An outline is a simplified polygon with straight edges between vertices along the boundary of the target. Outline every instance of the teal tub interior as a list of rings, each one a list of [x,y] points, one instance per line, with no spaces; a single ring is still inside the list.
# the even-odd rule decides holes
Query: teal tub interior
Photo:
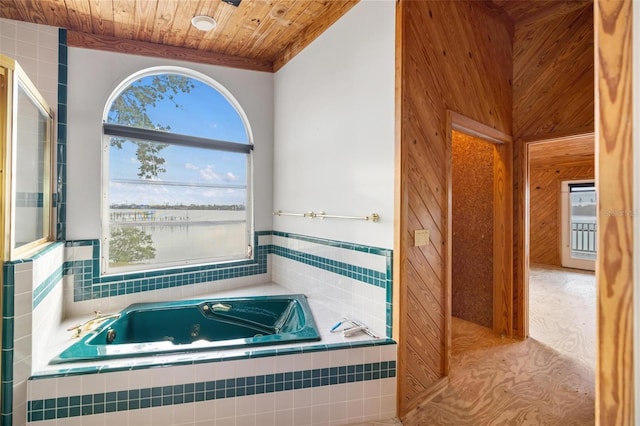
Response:
[[[189,352],[269,345],[321,340],[305,295],[243,297],[235,298],[190,300],[185,301],[138,304],[131,305],[112,318],[106,320],[50,361],[51,364],[117,358],[146,356],[179,352]]]

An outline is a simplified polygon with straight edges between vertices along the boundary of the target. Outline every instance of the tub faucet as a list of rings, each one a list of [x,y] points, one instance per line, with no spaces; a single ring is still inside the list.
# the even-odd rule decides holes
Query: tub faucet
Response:
[[[94,317],[86,321],[85,323],[76,325],[67,329],[67,331],[74,331],[72,338],[79,338],[84,334],[94,329],[105,321],[109,319],[120,317],[120,313],[104,315],[99,311],[94,311],[95,315]]]
[[[330,331],[332,333],[338,332],[340,327],[345,323],[351,323],[352,326],[342,330],[345,337],[350,337],[357,334],[361,332],[366,334],[373,338],[377,339],[380,337],[373,332],[365,325],[359,322],[349,318],[345,317],[331,328]]]

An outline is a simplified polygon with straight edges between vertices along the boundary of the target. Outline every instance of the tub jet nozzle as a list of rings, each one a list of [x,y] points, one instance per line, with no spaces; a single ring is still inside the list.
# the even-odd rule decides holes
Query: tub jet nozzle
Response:
[[[233,307],[230,305],[221,303],[217,303],[213,305],[212,304],[211,308],[213,311],[224,312],[228,312]]]

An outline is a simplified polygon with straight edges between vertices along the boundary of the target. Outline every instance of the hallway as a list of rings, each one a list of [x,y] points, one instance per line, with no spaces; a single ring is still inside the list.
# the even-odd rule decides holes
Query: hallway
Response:
[[[595,276],[594,272],[552,267],[544,265],[536,265],[530,267],[530,281],[529,285],[530,303],[530,337],[555,349],[561,353],[581,362],[595,372],[596,324],[596,289]]]
[[[406,426],[447,425],[594,425],[594,409],[595,387],[594,383],[595,301],[595,279],[592,274],[569,270],[533,267],[530,278],[531,334],[537,337],[521,341],[498,337],[490,330],[453,317],[452,356],[449,386],[439,395],[408,416],[402,423]]]

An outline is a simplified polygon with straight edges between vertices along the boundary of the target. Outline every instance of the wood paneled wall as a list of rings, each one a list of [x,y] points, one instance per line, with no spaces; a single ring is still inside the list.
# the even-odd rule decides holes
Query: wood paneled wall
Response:
[[[525,183],[525,140],[547,139],[553,136],[591,133],[594,128],[594,34],[592,2],[585,2],[585,7],[571,12],[562,16],[540,22],[530,21],[515,25],[513,44],[513,115],[514,159],[514,269],[513,313],[514,336],[526,337],[526,316],[523,308],[525,283],[529,260],[524,254],[529,243],[525,238],[525,227],[529,225],[521,219],[525,216],[524,205]]]
[[[401,418],[441,387],[442,379],[448,371],[447,348],[450,344],[447,337],[448,318],[450,314],[450,296],[448,292],[446,254],[451,248],[446,246],[449,181],[447,177],[447,165],[451,155],[447,148],[447,110],[451,110],[510,135],[512,120],[512,94],[511,85],[512,69],[511,30],[509,24],[484,7],[483,3],[471,1],[415,1],[399,0],[397,8],[397,150],[397,184],[396,220],[398,224],[395,251],[395,301],[396,337],[399,342],[398,374],[399,392],[398,410]],[[417,229],[429,229],[431,242],[428,246],[414,247],[413,231]]]
[[[590,5],[583,8],[552,20],[515,26],[513,46],[513,134],[515,140],[531,136],[573,132],[581,128],[580,134],[586,129],[594,130],[594,56],[593,9]]]
[[[560,166],[552,168],[531,168],[530,173],[530,262],[532,263],[561,266],[560,245],[560,204],[559,206],[561,181],[567,180],[594,179],[594,163],[584,166]]]
[[[453,131],[452,143],[452,280],[451,285],[452,295],[452,315],[488,328],[493,328],[493,292],[494,278],[493,274],[494,168],[494,144],[466,134]]]
[[[616,1],[597,0],[595,11],[595,24],[598,39],[596,73],[596,92],[599,98],[597,117],[599,128],[596,143],[598,176],[597,180],[598,202],[598,256],[596,262],[596,276],[598,287],[598,299],[597,314],[598,323],[596,389],[596,422],[601,425],[634,425],[634,370],[633,355],[634,349],[633,334],[634,313],[633,214],[633,186],[633,153],[632,74],[632,0]]]

